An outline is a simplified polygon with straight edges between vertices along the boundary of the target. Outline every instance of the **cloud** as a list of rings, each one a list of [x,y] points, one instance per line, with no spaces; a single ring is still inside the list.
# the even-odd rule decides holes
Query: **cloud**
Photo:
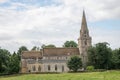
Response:
[[[0,0],[0,3],[3,3],[8,1],[10,0]]]
[[[63,43],[67,40],[74,40],[77,42],[78,36],[79,38],[79,33],[81,21],[82,13],[83,9],[85,9],[88,22],[88,26],[90,22],[91,23],[95,23],[103,20],[120,19],[120,15],[119,17],[120,11],[119,0],[68,0],[52,0],[52,2],[48,2],[51,0],[44,2],[44,5],[38,5],[38,1],[32,2],[32,0],[29,2],[35,4],[28,4],[24,2],[15,1],[17,2],[10,1],[6,1],[11,5],[8,7],[4,7],[0,6],[0,39],[1,47],[3,47],[10,50],[11,51],[17,50],[19,46],[24,45],[26,45],[29,49],[33,46],[35,45],[39,46],[39,45],[52,43],[58,46],[62,46]],[[94,26],[89,26],[90,30],[90,34],[93,38],[93,43],[96,43],[100,41],[108,41],[115,49],[116,45],[118,48],[120,43],[117,44],[113,41],[116,41],[120,40],[118,37],[119,37],[119,31],[116,30],[116,28],[113,32],[111,31],[107,32],[106,30],[110,30],[108,26],[107,27],[106,25],[107,29],[100,29],[100,27]],[[5,0],[1,0],[0,2],[3,1]],[[13,46],[12,48],[9,46]],[[7,45],[7,46],[5,45],[6,43]],[[105,37],[102,36],[104,35]],[[101,32],[102,30],[102,34]]]
[[[0,39],[1,41],[6,40],[12,40],[14,37],[12,35],[6,34],[0,34]]]

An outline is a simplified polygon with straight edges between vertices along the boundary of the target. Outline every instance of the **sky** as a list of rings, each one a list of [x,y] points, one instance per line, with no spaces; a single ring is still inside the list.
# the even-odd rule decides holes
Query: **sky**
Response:
[[[83,10],[85,10],[87,20],[87,24],[89,29],[90,36],[92,37],[92,43],[93,45],[99,42],[109,42],[111,49],[120,48],[120,0],[0,0],[0,44],[1,48],[3,48],[9,50],[10,52],[17,51],[19,47],[23,45],[30,49],[34,46],[39,46],[39,47],[43,44],[53,44],[57,46],[57,47],[61,47],[64,43],[65,41],[69,40],[73,40],[77,42],[77,40],[80,34],[81,22],[81,21]]]

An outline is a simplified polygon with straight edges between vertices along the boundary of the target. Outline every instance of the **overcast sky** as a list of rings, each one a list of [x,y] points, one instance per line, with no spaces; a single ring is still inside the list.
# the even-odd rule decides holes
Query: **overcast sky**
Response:
[[[92,35],[92,44],[94,44],[100,42],[106,42],[110,43],[110,47],[115,48],[119,48],[120,46],[120,0],[0,0],[0,44],[1,48],[3,48],[7,49],[12,52],[18,50],[19,47],[23,45],[27,46],[30,50],[33,46],[40,46],[43,44],[54,44],[59,47],[61,47],[66,40],[73,40],[77,42],[78,36],[79,38],[79,33],[81,25],[81,20],[83,9],[85,10],[86,14],[87,21],[90,34],[91,37]]]

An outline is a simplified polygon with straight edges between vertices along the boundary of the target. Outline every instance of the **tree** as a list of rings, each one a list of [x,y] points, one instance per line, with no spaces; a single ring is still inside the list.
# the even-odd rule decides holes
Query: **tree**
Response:
[[[0,73],[7,73],[9,66],[8,65],[10,56],[10,52],[8,50],[4,49],[1,49],[0,47]]]
[[[9,73],[18,73],[20,69],[20,63],[19,65],[20,61],[17,54],[15,52],[11,55],[9,65]]]
[[[35,46],[30,50],[37,50],[37,47]]]
[[[110,69],[111,65],[112,52],[111,48],[108,47],[108,43],[104,42],[103,43],[99,43],[92,47],[88,49],[88,60],[89,58],[88,62],[89,60],[89,65],[93,65],[96,69]]]
[[[79,70],[82,66],[82,63],[81,58],[77,56],[74,56],[69,59],[71,60],[68,60],[67,65],[69,69],[74,71],[74,72],[78,71],[78,68]]]
[[[45,48],[56,48],[56,46],[52,44],[46,45],[44,44],[40,47]]]
[[[77,47],[77,43],[74,41],[66,41],[63,46],[64,47]]]
[[[113,67],[112,68],[116,69],[120,69],[120,48],[118,49],[113,50],[112,57],[112,61]]]

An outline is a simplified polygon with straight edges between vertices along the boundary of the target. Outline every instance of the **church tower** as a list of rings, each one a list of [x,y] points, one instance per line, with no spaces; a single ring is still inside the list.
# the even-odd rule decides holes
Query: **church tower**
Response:
[[[88,57],[87,50],[91,45],[91,37],[89,35],[89,31],[87,25],[85,13],[83,10],[82,23],[81,24],[80,37],[78,39],[78,45],[81,58],[82,59],[83,67],[86,68],[88,60]]]

